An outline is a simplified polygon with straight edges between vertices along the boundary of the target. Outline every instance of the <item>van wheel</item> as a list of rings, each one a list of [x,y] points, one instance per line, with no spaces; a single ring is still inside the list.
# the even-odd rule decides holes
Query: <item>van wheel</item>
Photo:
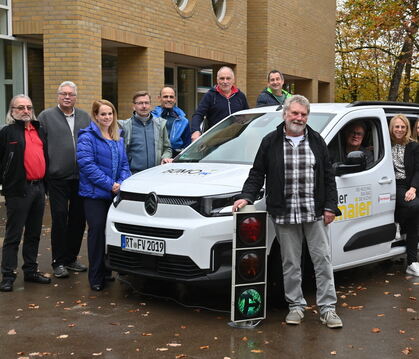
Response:
[[[282,266],[282,262],[280,248],[278,241],[275,239],[268,257],[267,274],[267,304],[271,307],[278,308],[282,308],[287,306],[284,295],[283,277]]]

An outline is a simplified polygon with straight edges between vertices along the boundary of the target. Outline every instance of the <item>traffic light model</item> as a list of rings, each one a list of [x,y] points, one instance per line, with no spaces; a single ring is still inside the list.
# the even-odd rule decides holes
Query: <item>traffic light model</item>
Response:
[[[266,245],[267,219],[267,213],[262,211],[254,212],[234,212],[234,231],[233,244],[232,267],[232,289],[231,318],[232,322],[242,322],[252,320],[260,320],[265,318],[266,314],[266,281],[267,273],[266,269],[267,261]]]

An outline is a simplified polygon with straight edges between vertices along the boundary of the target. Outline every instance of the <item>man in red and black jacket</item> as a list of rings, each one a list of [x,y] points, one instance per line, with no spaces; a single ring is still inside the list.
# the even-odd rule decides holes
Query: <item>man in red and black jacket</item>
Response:
[[[217,74],[217,85],[208,91],[201,100],[192,118],[191,130],[192,136],[191,135],[192,141],[196,140],[203,132],[201,125],[205,116],[207,123],[207,127],[210,128],[229,115],[235,112],[249,108],[245,94],[238,89],[234,84],[235,80],[234,73],[231,68],[225,66],[220,68]]]
[[[18,249],[24,229],[25,230],[22,250],[23,260],[24,281],[44,284],[48,284],[52,281],[39,272],[37,259],[45,202],[45,186],[44,181],[47,164],[46,145],[44,134],[35,116],[30,98],[24,95],[17,95],[11,100],[8,112],[6,116],[6,126],[0,130],[0,166],[2,193],[5,197],[7,216],[6,230],[2,252],[1,270],[3,278],[0,284],[0,291],[7,292],[12,291],[16,275]]]

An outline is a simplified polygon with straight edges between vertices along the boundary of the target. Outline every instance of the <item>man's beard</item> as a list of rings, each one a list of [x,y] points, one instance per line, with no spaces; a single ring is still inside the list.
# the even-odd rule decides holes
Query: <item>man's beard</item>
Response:
[[[293,121],[287,122],[286,125],[287,130],[288,130],[293,133],[301,133],[305,130],[306,126],[306,124],[302,122],[296,121],[295,120]]]

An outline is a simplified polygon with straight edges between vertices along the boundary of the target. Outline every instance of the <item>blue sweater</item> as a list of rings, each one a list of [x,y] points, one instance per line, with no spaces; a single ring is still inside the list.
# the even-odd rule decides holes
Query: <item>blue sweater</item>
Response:
[[[107,141],[102,135],[98,126],[93,122],[86,128],[80,130],[78,138],[77,155],[77,160],[80,172],[79,196],[97,199],[111,199],[113,196],[112,191],[112,187],[115,182],[120,183],[131,175],[122,137],[117,143],[118,152],[114,153]],[[113,154],[117,155],[116,170],[114,169],[112,157]],[[116,172],[116,178],[113,178],[113,172]]]

